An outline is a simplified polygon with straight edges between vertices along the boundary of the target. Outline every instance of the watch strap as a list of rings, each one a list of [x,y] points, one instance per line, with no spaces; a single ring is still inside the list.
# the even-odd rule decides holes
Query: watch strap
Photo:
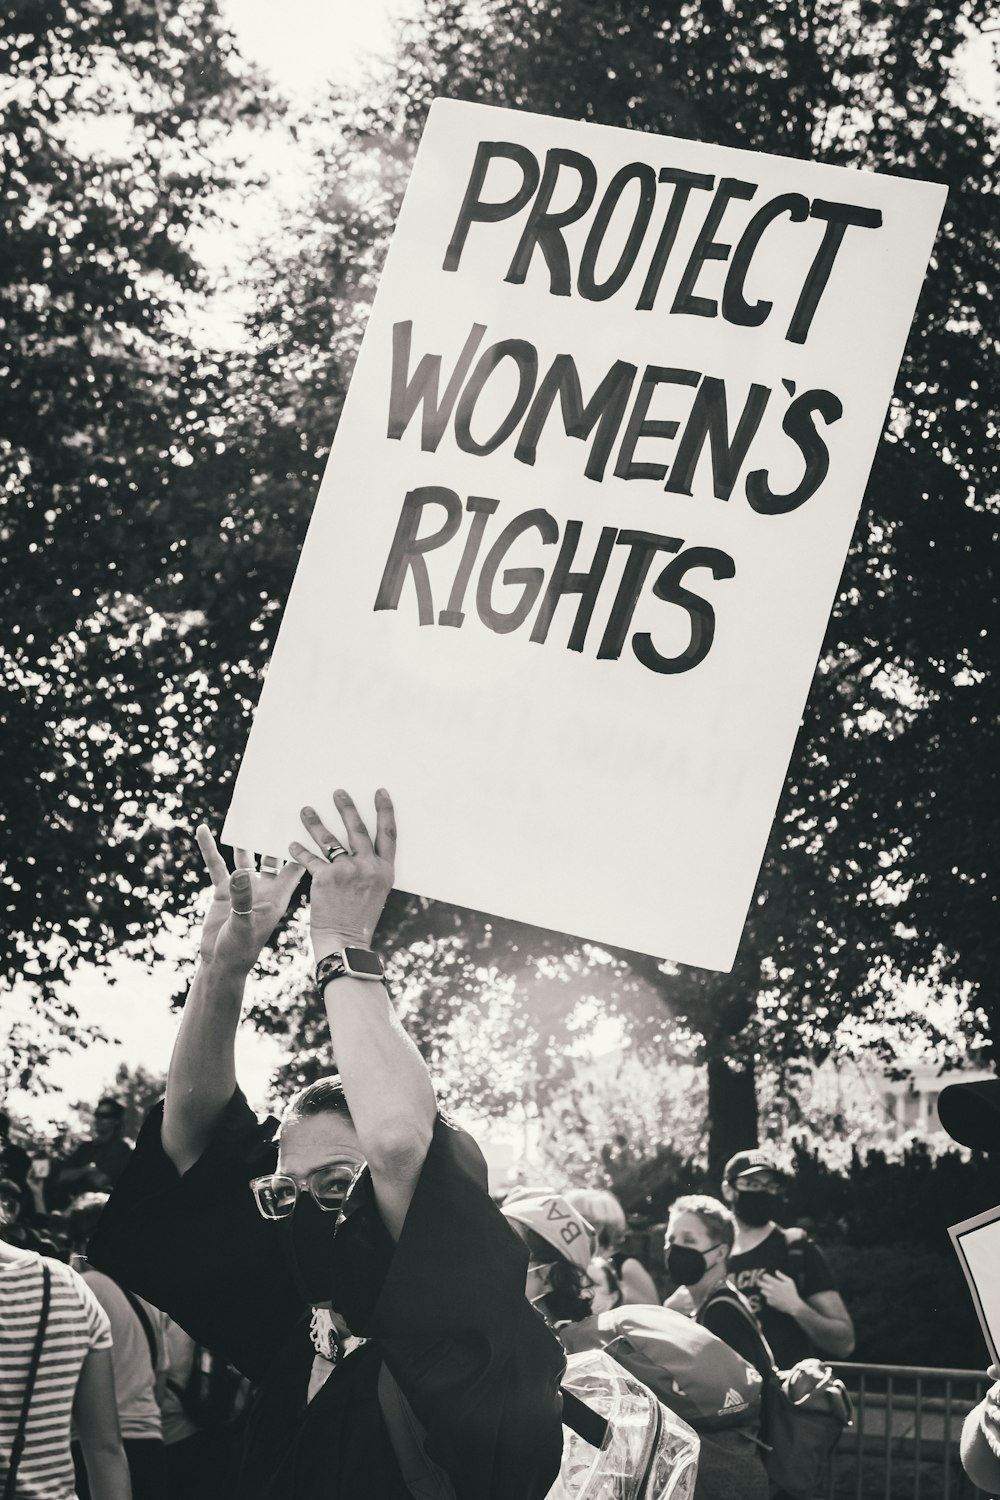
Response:
[[[379,968],[379,973],[360,973],[348,967],[344,950],[339,950],[326,956],[317,963],[315,974],[317,987],[321,996],[327,984],[338,978],[350,975],[363,979],[368,982],[377,982],[386,983],[385,975],[380,960],[373,954]]]
[[[337,951],[322,958],[317,964],[315,974],[316,985],[321,997],[327,984],[333,980],[343,976],[347,972],[341,951]]]

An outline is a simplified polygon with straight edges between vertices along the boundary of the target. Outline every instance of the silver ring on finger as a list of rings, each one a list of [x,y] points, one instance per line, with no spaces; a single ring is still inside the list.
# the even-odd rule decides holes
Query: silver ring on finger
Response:
[[[332,845],[324,850],[324,856],[328,862],[332,863],[339,857],[348,855],[348,850],[340,845]]]

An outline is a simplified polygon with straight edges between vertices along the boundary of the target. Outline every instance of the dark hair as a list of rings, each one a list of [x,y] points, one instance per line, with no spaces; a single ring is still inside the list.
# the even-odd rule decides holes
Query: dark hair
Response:
[[[123,1119],[126,1113],[126,1108],[120,1101],[112,1097],[108,1096],[99,1100],[95,1108],[95,1113],[102,1110],[106,1112],[114,1115],[119,1122]]]
[[[349,1120],[350,1114],[340,1077],[335,1074],[320,1079],[300,1090],[287,1102],[282,1114],[282,1123],[330,1112],[340,1114]]]
[[[72,1202],[68,1216],[68,1231],[71,1245],[75,1250],[84,1251],[90,1238],[93,1234],[109,1197],[107,1193],[91,1192],[82,1195]]]
[[[532,1261],[552,1265],[549,1290],[539,1302],[547,1318],[552,1323],[581,1321],[590,1316],[593,1283],[585,1270],[566,1259],[554,1245],[523,1222],[518,1222],[515,1227],[517,1232],[527,1246]]]
[[[6,1136],[9,1130],[10,1124],[10,1114],[4,1109],[0,1109],[0,1136]]]

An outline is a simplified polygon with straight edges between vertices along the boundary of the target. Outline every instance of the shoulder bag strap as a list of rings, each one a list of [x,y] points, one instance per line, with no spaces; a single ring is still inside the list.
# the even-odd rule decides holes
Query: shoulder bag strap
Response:
[[[560,1391],[563,1403],[563,1422],[580,1437],[596,1448],[601,1449],[608,1430],[608,1422],[602,1415],[572,1392],[561,1386]]]
[[[702,1306],[701,1313],[706,1310],[710,1302],[723,1302],[739,1311],[745,1321],[749,1324],[760,1343],[764,1355],[772,1370],[776,1369],[776,1362],[768,1340],[752,1308],[738,1291],[721,1286]]]
[[[137,1318],[143,1330],[149,1349],[149,1353],[154,1376],[156,1376],[158,1363],[158,1345],[155,1333],[147,1313],[139,1299],[125,1287],[119,1285],[121,1290]]]
[[[26,1441],[29,1410],[38,1371],[51,1302],[51,1271],[44,1259],[42,1265],[43,1284],[42,1305],[31,1358],[27,1374],[22,1405],[17,1428],[11,1447],[3,1500],[15,1500],[17,1474]]]
[[[798,1292],[802,1297],[805,1269],[806,1246],[808,1241],[808,1233],[799,1226],[782,1230],[788,1259],[789,1272]]]

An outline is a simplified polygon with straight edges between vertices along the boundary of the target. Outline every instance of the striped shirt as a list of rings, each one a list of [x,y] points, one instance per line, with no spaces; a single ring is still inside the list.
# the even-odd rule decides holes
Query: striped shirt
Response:
[[[28,1419],[26,1441],[17,1477],[17,1500],[71,1500],[75,1493],[73,1466],[70,1451],[70,1422],[75,1391],[83,1363],[91,1350],[111,1348],[110,1321],[80,1276],[63,1263],[49,1259],[51,1299],[48,1321]],[[29,1252],[13,1252],[9,1247],[0,1262],[0,1489],[5,1481],[9,1456],[17,1429],[26,1380],[42,1308],[43,1287],[42,1256]]]

